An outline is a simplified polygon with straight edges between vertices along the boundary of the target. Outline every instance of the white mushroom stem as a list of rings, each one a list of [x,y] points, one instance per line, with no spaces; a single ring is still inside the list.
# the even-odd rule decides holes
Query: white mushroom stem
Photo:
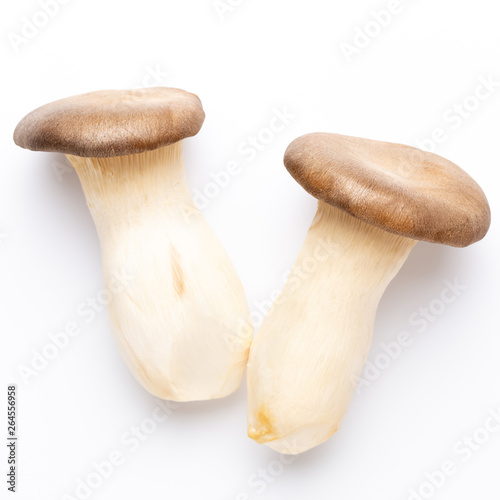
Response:
[[[296,454],[307,450],[325,441],[337,431],[345,415],[370,348],[377,306],[384,291],[405,261],[416,241],[392,234],[365,223],[332,206],[319,202],[318,211],[288,280],[260,328],[252,345],[248,369],[248,435],[259,443],[264,443],[281,453]]]
[[[201,400],[224,397],[239,387],[245,369],[252,332],[249,322],[249,313],[243,288],[228,256],[203,217],[194,205],[185,179],[181,142],[142,154],[110,158],[84,158],[67,155],[79,177],[100,238],[105,286],[113,293],[109,308],[115,338],[125,360],[136,377],[145,388],[158,397],[178,401]],[[116,287],[117,276],[127,276],[125,286]]]

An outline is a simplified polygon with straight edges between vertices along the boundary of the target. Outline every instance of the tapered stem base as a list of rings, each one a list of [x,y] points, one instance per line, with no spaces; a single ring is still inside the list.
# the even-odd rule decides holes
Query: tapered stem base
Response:
[[[352,397],[357,379],[361,372],[370,348],[373,328],[378,303],[385,289],[405,261],[416,241],[389,233],[354,218],[339,209],[320,202],[317,213],[290,276],[281,293],[262,324],[252,346],[248,368],[248,435],[259,443],[264,443],[280,452],[294,454],[305,451],[328,439],[340,426]]]

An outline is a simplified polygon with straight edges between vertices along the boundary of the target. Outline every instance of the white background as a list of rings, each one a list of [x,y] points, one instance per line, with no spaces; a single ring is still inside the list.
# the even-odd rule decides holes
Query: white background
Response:
[[[0,205],[1,341],[0,436],[6,433],[6,385],[18,384],[18,499],[74,499],[78,479],[85,480],[93,471],[93,462],[102,462],[116,449],[124,460],[92,493],[90,498],[263,499],[408,499],[445,460],[453,461],[457,469],[438,490],[422,489],[428,499],[500,498],[500,432],[483,435],[480,430],[491,411],[500,409],[498,224],[500,87],[496,87],[466,119],[453,121],[449,109],[474,95],[480,77],[500,81],[500,34],[495,1],[403,0],[386,28],[368,25],[375,37],[348,62],[341,49],[390,1],[368,0],[349,1],[231,0],[235,6],[219,14],[210,0],[127,1],[69,0],[30,38],[16,45],[24,24],[43,12],[37,0],[7,1],[2,8],[0,57],[2,62]],[[92,90],[152,85],[151,72],[156,72],[158,84],[183,88],[200,95],[207,117],[200,134],[184,143],[190,189],[203,192],[215,172],[225,169],[229,161],[237,161],[242,170],[203,207],[204,214],[236,264],[255,319],[294,262],[315,211],[315,202],[289,175],[281,162],[284,149],[296,136],[313,131],[327,131],[415,145],[441,127],[446,137],[435,151],[465,168],[486,191],[493,213],[493,225],[486,239],[466,250],[419,243],[384,296],[377,317],[371,362],[404,330],[411,334],[412,343],[355,397],[341,430],[328,442],[281,467],[278,454],[246,437],[245,387],[225,400],[181,405],[133,452],[122,436],[148,420],[158,403],[135,382],[114,347],[104,311],[88,324],[77,313],[78,305],[102,289],[99,244],[76,174],[60,169],[64,156],[17,149],[11,138],[16,124],[27,112],[49,101]],[[70,321],[78,322],[82,332],[37,375],[24,382],[18,372]],[[296,117],[251,160],[240,149],[248,137],[264,130],[276,110],[286,109]],[[431,302],[436,310],[445,279],[468,288],[419,330],[409,318]],[[468,457],[455,451],[463,438],[474,433],[489,440]],[[6,447],[0,456],[1,478],[6,472]],[[1,479],[2,499],[7,486]]]

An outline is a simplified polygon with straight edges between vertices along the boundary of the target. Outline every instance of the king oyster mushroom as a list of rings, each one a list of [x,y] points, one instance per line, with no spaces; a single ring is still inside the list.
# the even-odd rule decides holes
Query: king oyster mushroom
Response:
[[[338,430],[345,415],[370,348],[375,317],[379,301],[386,287],[398,272],[418,240],[460,247],[464,247],[484,238],[490,224],[490,209],[484,193],[474,180],[456,165],[442,157],[406,146],[326,133],[314,133],[297,138],[287,149],[284,159],[285,167],[303,188],[319,200],[317,212],[287,283],[260,328],[252,345],[248,368],[248,434],[253,439],[283,453],[297,454],[324,442]]]
[[[122,355],[138,381],[149,391],[158,397],[178,401],[203,400],[226,396],[239,386],[245,369],[251,337],[248,308],[242,285],[228,256],[192,200],[185,177],[181,140],[196,134],[201,128],[205,115],[200,101],[196,95],[174,88],[149,88],[138,90],[114,90],[93,92],[56,101],[36,109],[21,120],[14,133],[14,141],[21,147],[37,151],[61,152],[66,155],[78,174],[98,233],[102,252],[104,281],[107,286],[118,272],[132,277],[125,291],[114,296],[109,306],[113,333]]]

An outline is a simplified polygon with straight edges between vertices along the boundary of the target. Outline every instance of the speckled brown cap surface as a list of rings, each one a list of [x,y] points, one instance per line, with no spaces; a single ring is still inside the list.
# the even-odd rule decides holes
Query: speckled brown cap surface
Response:
[[[85,157],[112,157],[140,153],[168,145],[197,134],[203,123],[205,116],[200,99],[195,95],[179,89],[159,87],[134,90],[103,90],[75,96],[53,102],[36,109],[23,118],[14,131],[14,141],[18,145],[29,150],[58,152]]]
[[[437,155],[419,150],[408,146],[328,133],[314,133],[302,136],[292,142],[286,151],[284,159],[285,166],[297,182],[316,198],[341,209],[356,218],[390,232],[415,239],[461,247],[467,246],[483,238],[489,229],[490,221],[490,209],[485,195],[477,183],[466,173],[455,164]]]

